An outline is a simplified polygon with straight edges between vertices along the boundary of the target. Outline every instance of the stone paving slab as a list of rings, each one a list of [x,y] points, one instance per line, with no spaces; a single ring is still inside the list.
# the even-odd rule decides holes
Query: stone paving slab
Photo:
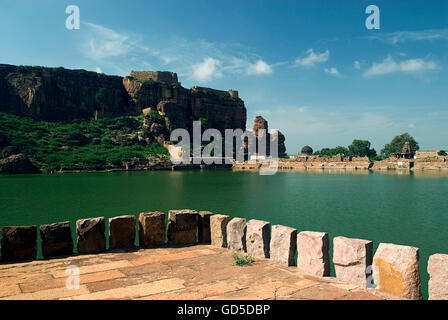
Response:
[[[299,300],[308,299],[316,300],[325,299],[364,299],[373,300],[390,298],[371,289],[361,289],[355,285],[340,283],[334,278],[328,277],[320,278],[303,275],[294,267],[281,266],[267,259],[258,259],[250,266],[234,266],[231,250],[207,245],[196,245],[178,248],[169,247],[153,249],[138,249],[131,251],[114,250],[99,254],[89,254],[20,263],[0,264],[0,299],[25,299],[30,300],[65,299],[80,300],[103,299],[196,300],[203,299],[250,300],[283,299]],[[66,267],[77,266],[79,271],[79,288],[70,289],[66,287],[67,278]]]

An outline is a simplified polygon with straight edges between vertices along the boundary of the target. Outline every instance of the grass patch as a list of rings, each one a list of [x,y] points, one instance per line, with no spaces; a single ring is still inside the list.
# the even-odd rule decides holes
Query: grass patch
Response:
[[[247,255],[239,255],[235,253],[233,254],[234,264],[236,266],[250,266],[254,261],[254,260],[251,256]]]

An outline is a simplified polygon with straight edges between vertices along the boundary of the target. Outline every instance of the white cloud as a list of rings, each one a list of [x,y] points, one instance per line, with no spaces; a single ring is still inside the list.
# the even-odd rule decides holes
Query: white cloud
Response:
[[[295,61],[295,65],[298,66],[312,67],[316,64],[324,63],[324,62],[328,61],[330,53],[329,50],[324,51],[326,52],[320,53],[314,53],[313,49],[311,47],[308,51],[307,49],[306,55],[301,57],[298,57]]]
[[[330,68],[325,68],[324,71],[329,74],[339,77],[341,77],[341,75],[337,69],[336,67],[332,67]]]
[[[390,55],[381,62],[377,63],[373,63],[371,67],[363,74],[367,77],[369,76],[382,75],[397,72],[409,73],[418,72],[424,72],[430,70],[434,70],[438,68],[437,64],[432,61],[426,61],[422,59],[410,59],[396,62]]]
[[[100,67],[96,66],[95,68],[95,72],[100,73],[102,73],[102,71]]]
[[[271,66],[269,65],[264,61],[260,59],[256,63],[252,64],[249,64],[248,68],[247,69],[247,73],[250,75],[269,74],[273,73],[273,70]]]
[[[354,61],[353,66],[355,69],[359,70],[361,67],[361,63],[358,61]]]
[[[387,33],[380,34],[373,36],[366,37],[367,39],[371,39],[378,40],[392,44],[396,44],[403,43],[410,41],[427,41],[444,40],[444,41],[448,40],[448,29],[429,29],[431,30],[409,31],[403,31]]]
[[[270,110],[257,110],[253,113],[255,113],[255,115],[270,115],[272,114]]]
[[[111,29],[89,22],[83,22],[83,25],[87,27],[88,32],[86,42],[84,45],[83,52],[90,58],[96,60],[100,60],[105,58],[122,56],[129,54],[134,49],[139,48],[144,50],[144,48],[138,46],[139,39],[126,34],[117,32]]]
[[[202,82],[209,81],[216,77],[220,77],[223,75],[222,74],[218,69],[220,65],[221,64],[219,60],[209,57],[204,59],[201,63],[193,65],[193,69],[192,76],[194,79]]]

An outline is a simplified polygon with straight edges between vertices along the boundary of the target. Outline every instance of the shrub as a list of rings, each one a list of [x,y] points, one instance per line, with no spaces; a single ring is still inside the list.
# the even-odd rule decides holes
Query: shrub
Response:
[[[233,253],[234,265],[239,266],[247,266],[252,264],[254,260],[253,259],[253,258],[248,255],[241,255],[241,256],[235,253],[234,255]]]

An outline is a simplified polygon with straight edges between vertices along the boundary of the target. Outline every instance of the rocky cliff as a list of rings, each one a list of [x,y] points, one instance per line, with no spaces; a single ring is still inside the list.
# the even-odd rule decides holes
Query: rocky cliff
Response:
[[[172,127],[191,125],[192,120],[207,119],[209,126],[218,129],[233,129],[238,128],[245,129],[246,119],[246,109],[243,102],[238,96],[237,91],[223,91],[197,87],[186,89],[178,82],[176,74],[171,72],[132,71],[128,77],[111,76],[83,70],[71,70],[60,68],[31,67],[7,65],[0,65],[0,111],[22,115],[30,116],[36,119],[48,121],[69,121],[75,119],[88,119],[93,117],[98,111],[106,117],[124,115],[139,115],[143,109],[152,108],[167,114],[173,114]],[[107,89],[107,103],[100,105],[95,98],[101,88]]]

